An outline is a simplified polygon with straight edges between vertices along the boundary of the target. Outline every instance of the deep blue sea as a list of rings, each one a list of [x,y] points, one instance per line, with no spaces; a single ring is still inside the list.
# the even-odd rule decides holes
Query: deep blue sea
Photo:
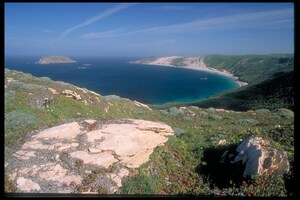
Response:
[[[128,62],[139,59],[140,58],[95,58],[71,57],[78,63],[62,64],[54,64],[40,65],[34,63],[40,58],[36,57],[5,57],[5,68],[17,70],[39,77],[46,76],[56,81],[61,81],[69,83],[92,90],[102,95],[109,95],[114,94],[126,98],[139,101],[148,104],[162,104],[172,102],[189,102],[201,100],[220,92],[238,87],[238,85],[230,78],[206,72],[187,69],[160,66],[137,64],[132,64]]]

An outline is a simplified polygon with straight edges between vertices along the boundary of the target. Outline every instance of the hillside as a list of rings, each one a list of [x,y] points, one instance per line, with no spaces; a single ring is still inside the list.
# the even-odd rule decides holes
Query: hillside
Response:
[[[266,55],[213,55],[193,57],[172,56],[166,57],[153,57],[147,58],[132,62],[133,63],[170,66],[178,67],[187,68],[206,71],[223,75],[235,78],[242,82],[253,84],[272,78],[274,74],[284,72],[288,72],[294,70],[294,56],[291,54],[270,54]]]
[[[37,192],[52,192],[83,193],[88,192],[102,194],[110,193],[121,194],[140,194],[173,195],[184,194],[218,196],[289,196],[293,194],[294,130],[294,114],[291,110],[279,108],[274,110],[261,109],[244,112],[239,112],[227,109],[201,108],[193,106],[183,107],[174,107],[162,110],[155,109],[151,106],[119,97],[114,95],[103,96],[87,89],[77,87],[67,83],[53,81],[46,77],[37,77],[17,71],[5,69],[5,192],[19,192],[30,191],[29,185]],[[234,148],[250,136],[259,136],[269,140],[273,147],[281,151],[285,151],[291,166],[289,173],[283,176],[277,176],[242,178],[238,171],[226,168],[219,163],[222,154],[228,149]],[[154,135],[153,146],[143,150],[148,153],[140,155],[125,149],[127,153],[113,145],[120,141],[113,135],[117,130],[120,134],[145,132]],[[134,157],[139,163],[138,167],[134,167],[131,162]],[[284,74],[275,78],[273,81],[289,77]],[[94,158],[98,153],[102,155],[101,159]],[[136,147],[132,143],[128,143],[129,147]],[[169,136],[167,141],[162,133]],[[102,167],[98,167],[99,161]],[[144,142],[140,137],[139,141]],[[221,140],[224,145],[220,145]]]
[[[40,57],[39,61],[36,62],[36,64],[57,64],[69,63],[73,63],[77,62],[68,57],[62,56],[45,56],[41,58]]]
[[[208,66],[206,67],[211,67],[220,70],[225,70],[233,74],[238,77],[242,81],[249,83],[256,83],[272,78],[274,74],[281,72],[288,72],[294,70],[294,56],[291,54],[271,54],[267,55],[239,55],[235,56],[215,55],[209,55],[204,57],[204,63]]]
[[[280,73],[276,76],[268,80],[255,84],[247,86],[230,91],[219,94],[202,101],[193,103],[187,103],[184,105],[192,105],[201,107],[206,108],[213,107],[217,108],[230,109],[241,111],[253,110],[265,108],[271,110],[275,110],[279,108],[286,108],[294,110],[294,71],[284,73]]]

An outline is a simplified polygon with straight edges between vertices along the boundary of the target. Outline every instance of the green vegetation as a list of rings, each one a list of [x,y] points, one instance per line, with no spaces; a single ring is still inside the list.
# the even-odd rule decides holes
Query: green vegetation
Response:
[[[257,83],[271,78],[275,75],[285,72],[291,72],[294,68],[294,56],[291,54],[270,54],[268,55],[238,55],[234,56],[218,55],[209,55],[204,57],[204,63],[209,67],[215,68],[219,70],[225,70],[233,74],[238,77],[241,81],[249,83]]]
[[[294,89],[293,84],[294,78],[293,71],[291,72],[283,73],[271,79],[261,82],[262,83],[246,86],[230,91],[222,93],[205,100],[199,102],[193,103],[188,103],[184,105],[194,105],[205,108],[210,107],[229,109],[243,111],[251,110],[264,109],[275,110],[281,108],[286,108],[294,110]]]
[[[257,91],[258,86],[249,86],[247,90],[251,92],[244,99],[240,98],[238,103],[224,95],[223,103],[232,109],[228,110],[217,110],[215,104],[207,104],[201,108],[194,106],[188,106],[184,108],[173,107],[168,109],[150,110],[144,107],[135,105],[132,101],[115,96],[99,96],[89,91],[84,92],[76,87],[66,83],[56,82],[43,78],[39,78],[17,71],[5,69],[5,144],[7,148],[13,148],[22,144],[22,140],[29,132],[39,128],[47,128],[64,122],[73,121],[89,118],[100,119],[111,119],[130,118],[164,122],[172,127],[175,132],[175,136],[170,136],[168,142],[163,146],[156,147],[149,160],[137,169],[131,169],[129,176],[122,180],[121,194],[156,194],[175,195],[182,194],[186,195],[235,196],[289,196],[293,194],[294,173],[292,168],[288,175],[275,177],[255,177],[244,179],[236,174],[231,175],[217,165],[221,156],[227,148],[234,148],[244,139],[250,136],[259,136],[269,139],[276,148],[286,151],[290,162],[294,162],[294,112],[279,103],[275,107],[269,105],[271,101],[267,101],[260,106],[249,106],[250,102],[259,97],[262,90],[266,93],[280,84],[285,84],[285,77],[289,74],[282,74],[271,80],[265,81],[261,86],[261,90]],[[106,172],[112,169],[99,169],[84,178],[80,185],[74,185],[74,189],[79,192],[84,191],[97,191],[102,194],[108,193],[105,189],[94,182],[101,179],[102,172]],[[61,92],[66,89],[74,91],[82,97],[80,101],[67,97]],[[41,101],[45,98],[53,98],[53,102],[47,106],[35,107],[32,102]],[[6,191],[14,191],[14,185],[5,176],[5,185]],[[219,146],[218,142],[224,139],[228,142],[226,146]],[[245,112],[235,112],[245,103]],[[83,163],[80,159],[75,164],[80,169]],[[48,89],[39,90],[33,89],[37,85]],[[47,88],[54,88],[59,94],[54,94]],[[8,82],[6,78],[12,78],[17,81]],[[267,90],[263,85],[269,85]],[[228,177],[222,177],[223,173]],[[85,106],[84,100],[88,103]]]

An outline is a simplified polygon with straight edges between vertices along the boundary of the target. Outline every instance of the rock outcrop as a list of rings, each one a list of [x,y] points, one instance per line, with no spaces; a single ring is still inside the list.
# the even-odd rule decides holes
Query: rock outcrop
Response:
[[[40,57],[39,61],[36,62],[36,64],[56,64],[71,63],[75,63],[77,62],[68,57],[62,56],[45,56],[41,58]]]
[[[70,90],[64,90],[62,93],[66,95],[66,97],[71,97],[75,99],[76,100],[81,100],[81,96],[75,92]]]
[[[129,175],[129,168],[136,168],[149,160],[149,156],[153,151],[155,147],[162,145],[168,140],[168,136],[175,134],[170,126],[162,123],[142,120],[129,119],[125,119],[109,121],[98,121],[91,119],[87,119],[79,122],[72,122],[46,129],[30,136],[20,149],[13,154],[14,159],[10,159],[6,164],[6,168],[11,179],[17,182],[18,189],[22,192],[55,193],[69,193],[75,190],[73,186],[83,184],[84,177],[90,176],[93,170],[104,169],[114,166],[114,170],[110,170],[98,175],[98,183],[102,181],[102,186],[109,193],[115,193],[118,188],[122,186],[122,178]]]
[[[232,163],[237,163],[241,162],[245,167],[243,174],[244,177],[257,174],[260,175],[267,175],[271,174],[280,175],[285,173],[289,171],[289,164],[287,156],[285,152],[282,152],[274,148],[270,147],[269,141],[265,140],[260,137],[253,137],[245,140],[238,146],[236,150],[238,154],[234,159]]]

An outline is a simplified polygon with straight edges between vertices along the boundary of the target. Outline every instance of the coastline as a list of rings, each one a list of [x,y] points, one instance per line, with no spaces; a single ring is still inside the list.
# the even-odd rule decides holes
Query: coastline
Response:
[[[208,72],[221,75],[226,76],[233,79],[239,86],[240,87],[244,87],[242,86],[248,85],[248,83],[237,80],[240,78],[238,77],[237,77],[225,70],[223,71],[218,70],[213,68],[207,67],[203,61],[204,57],[196,57],[186,58],[186,61],[185,59],[184,64],[186,64],[186,66],[176,66],[171,64],[171,61],[175,58],[179,58],[176,56],[173,56],[169,57],[163,57],[158,59],[154,61],[148,62],[142,62],[134,61],[129,63],[138,64],[143,64],[152,65],[163,66],[180,68],[189,69]]]

